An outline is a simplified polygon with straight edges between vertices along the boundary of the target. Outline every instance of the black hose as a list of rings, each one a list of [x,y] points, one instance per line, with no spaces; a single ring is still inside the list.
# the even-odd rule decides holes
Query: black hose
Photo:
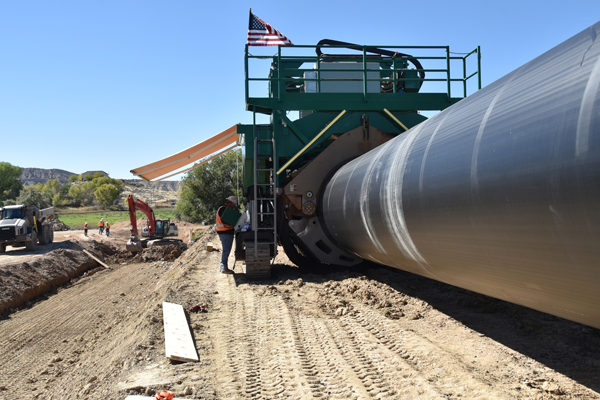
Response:
[[[421,64],[418,59],[410,55],[403,53],[395,52],[374,47],[366,47],[366,51],[370,53],[391,57],[391,58],[398,57],[404,58],[408,60],[419,70],[418,73],[421,79],[419,89],[420,89],[425,78],[425,73]],[[323,39],[317,43],[316,54],[320,57],[334,58],[339,57],[339,58],[348,57],[355,57],[355,55],[324,55],[320,48],[327,45],[344,46],[349,49],[362,50],[363,46],[351,43],[328,39]]]

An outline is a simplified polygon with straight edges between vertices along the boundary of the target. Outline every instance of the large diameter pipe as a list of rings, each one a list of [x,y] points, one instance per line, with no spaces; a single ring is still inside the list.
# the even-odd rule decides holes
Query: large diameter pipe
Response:
[[[327,184],[322,197],[322,221],[330,236],[339,246],[360,257],[599,328],[600,324],[600,40],[600,22],[589,28],[418,126],[340,168]]]

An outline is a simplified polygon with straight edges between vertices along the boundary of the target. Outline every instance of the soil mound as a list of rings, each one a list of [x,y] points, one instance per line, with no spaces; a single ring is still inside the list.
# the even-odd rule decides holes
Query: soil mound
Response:
[[[98,263],[86,254],[82,252],[79,246],[73,245],[72,249],[60,249],[54,250],[42,256],[23,263],[0,265],[0,315],[7,309],[16,307],[64,284],[73,278],[92,268],[96,267]]]
[[[68,231],[73,229],[61,221],[57,218],[51,220],[51,224],[54,231]]]
[[[133,262],[167,261],[172,261],[176,259],[187,249],[187,245],[182,242],[176,242],[172,244],[153,246],[144,250],[136,255]]]
[[[112,256],[119,253],[119,250],[115,247],[105,242],[91,241],[83,246],[88,247],[88,251],[97,252],[105,256]]]
[[[105,268],[83,251],[86,250],[96,258],[107,264],[124,264],[159,261],[174,261],[188,248],[184,242],[175,242],[165,245],[151,247],[136,255],[119,249],[105,241],[90,240],[92,241],[67,241],[64,248],[57,249],[35,258],[29,259],[25,262],[17,262],[0,265],[0,315],[57,288],[78,277],[85,278]]]

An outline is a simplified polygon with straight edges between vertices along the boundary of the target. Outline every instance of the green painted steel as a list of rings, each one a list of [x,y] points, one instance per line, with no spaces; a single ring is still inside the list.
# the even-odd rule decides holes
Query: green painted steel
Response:
[[[480,56],[480,47],[463,56],[455,56],[448,46],[353,46],[351,50],[345,46],[292,45],[279,47],[275,56],[256,56],[249,54],[246,46],[244,63],[246,110],[271,116],[271,123],[267,125],[238,125],[237,129],[245,138],[243,183],[247,189],[254,184],[253,158],[258,157],[258,168],[265,169],[274,167],[277,171],[311,141],[344,109],[348,112],[289,166],[290,171],[300,168],[320,154],[336,137],[362,125],[362,115],[368,116],[370,125],[393,135],[400,135],[405,130],[382,111],[387,108],[408,129],[427,119],[417,111],[443,110],[467,96],[467,82],[477,75],[477,88],[481,89]],[[271,179],[276,179],[277,187],[281,187],[287,178],[286,172],[272,178],[267,171],[259,171],[257,184],[265,184]],[[270,60],[270,69],[263,68],[264,76],[250,76],[250,64],[257,60]],[[277,159],[273,160],[271,144],[264,142],[258,142],[258,154],[254,154],[254,135],[263,140],[275,138]],[[316,48],[324,50],[343,49],[345,55],[315,55]],[[371,54],[370,48],[380,48],[397,52],[393,57]],[[413,59],[433,63],[432,68],[409,68]],[[460,85],[463,97],[452,97],[452,83]],[[424,55],[396,56],[401,51],[423,51]],[[469,71],[469,57],[476,55],[476,71]],[[249,91],[258,84],[264,85],[264,91],[258,95]],[[302,112],[302,117],[293,121],[287,114],[291,111]],[[422,90],[424,85],[431,85],[438,92]],[[335,91],[340,87],[349,92],[341,93]],[[454,62],[461,65],[451,71]],[[294,55],[288,55],[293,49]],[[348,86],[356,89],[347,90]]]
[[[251,98],[252,103],[247,103],[247,110],[271,114],[275,110],[299,110],[332,111],[351,110],[359,112],[364,111],[378,111],[386,107],[391,111],[412,111],[416,110],[431,111],[442,110],[463,99],[461,98],[448,98],[447,93],[368,93],[368,102],[364,102],[364,95],[360,93],[346,93],[342,94],[336,93],[287,93],[278,99],[274,98]]]
[[[479,47],[461,57],[451,55],[449,46],[356,46],[361,49],[362,60],[353,71],[362,72],[362,103],[379,102],[393,102],[397,107],[386,107],[392,110],[441,110],[453,104],[467,95],[467,81],[476,75],[478,76],[477,87],[481,88],[481,68]],[[288,49],[296,50],[301,49],[314,50],[319,47],[329,49],[346,48],[342,46],[291,45],[278,47],[277,55],[270,57],[250,55],[246,45],[245,58],[246,102],[248,110],[254,110],[260,113],[270,114],[275,110],[319,110],[348,109],[340,105],[345,103],[334,101],[336,105],[324,108],[317,102],[318,108],[294,108],[313,104],[314,100],[311,95],[316,94],[320,95],[332,93],[320,93],[321,83],[332,79],[322,78],[321,57],[313,56],[285,56],[282,51]],[[426,55],[407,58],[398,58],[374,57],[367,54],[368,48],[376,47],[395,50],[440,50],[442,54],[435,56]],[[254,77],[249,75],[249,60],[271,58],[272,64],[268,77]],[[412,82],[446,82],[446,90],[438,93],[416,93],[415,87],[408,84]],[[393,93],[381,93],[392,97],[379,99],[379,93],[367,93],[367,85],[369,81],[389,82],[393,87]],[[445,68],[415,69],[408,69],[408,62],[411,58],[423,60],[445,61]],[[249,82],[268,82],[268,93],[263,97],[252,97],[249,92]],[[453,98],[451,95],[451,82],[463,82],[463,96]],[[468,58],[473,55],[477,56],[476,70],[467,76],[466,63]],[[463,65],[458,76],[454,76],[451,67],[451,60],[460,60]],[[420,72],[438,73],[442,77],[421,79],[415,73]],[[317,93],[307,93],[303,92],[307,82],[316,82]],[[446,102],[432,101],[427,95],[446,95]],[[356,58],[336,57],[335,62],[357,62]],[[397,86],[401,81],[407,86],[405,93],[397,93]],[[417,94],[414,98],[403,101],[401,95],[410,93]],[[324,72],[348,72],[348,69],[328,69]],[[363,105],[354,109],[375,110],[373,106]],[[367,78],[369,72],[377,72],[380,76],[376,78]],[[408,74],[400,79],[393,73],[401,71]],[[307,78],[304,73],[316,72],[316,78]],[[379,68],[369,68],[368,64],[379,63]],[[312,68],[300,68],[305,64],[313,64]],[[336,96],[342,102],[345,96]],[[275,100],[265,104],[265,99]],[[294,104],[287,104],[290,100]]]

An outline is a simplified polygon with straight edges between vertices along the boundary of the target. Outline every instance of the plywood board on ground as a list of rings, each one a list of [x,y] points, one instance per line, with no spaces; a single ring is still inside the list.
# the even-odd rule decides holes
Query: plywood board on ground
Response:
[[[181,361],[197,361],[199,360],[185,314],[182,306],[178,304],[163,302],[163,314],[165,338],[165,349],[166,357],[172,360]]]
[[[96,261],[105,268],[110,269],[110,267],[91,254],[91,253],[86,250],[83,250],[83,252]]]

